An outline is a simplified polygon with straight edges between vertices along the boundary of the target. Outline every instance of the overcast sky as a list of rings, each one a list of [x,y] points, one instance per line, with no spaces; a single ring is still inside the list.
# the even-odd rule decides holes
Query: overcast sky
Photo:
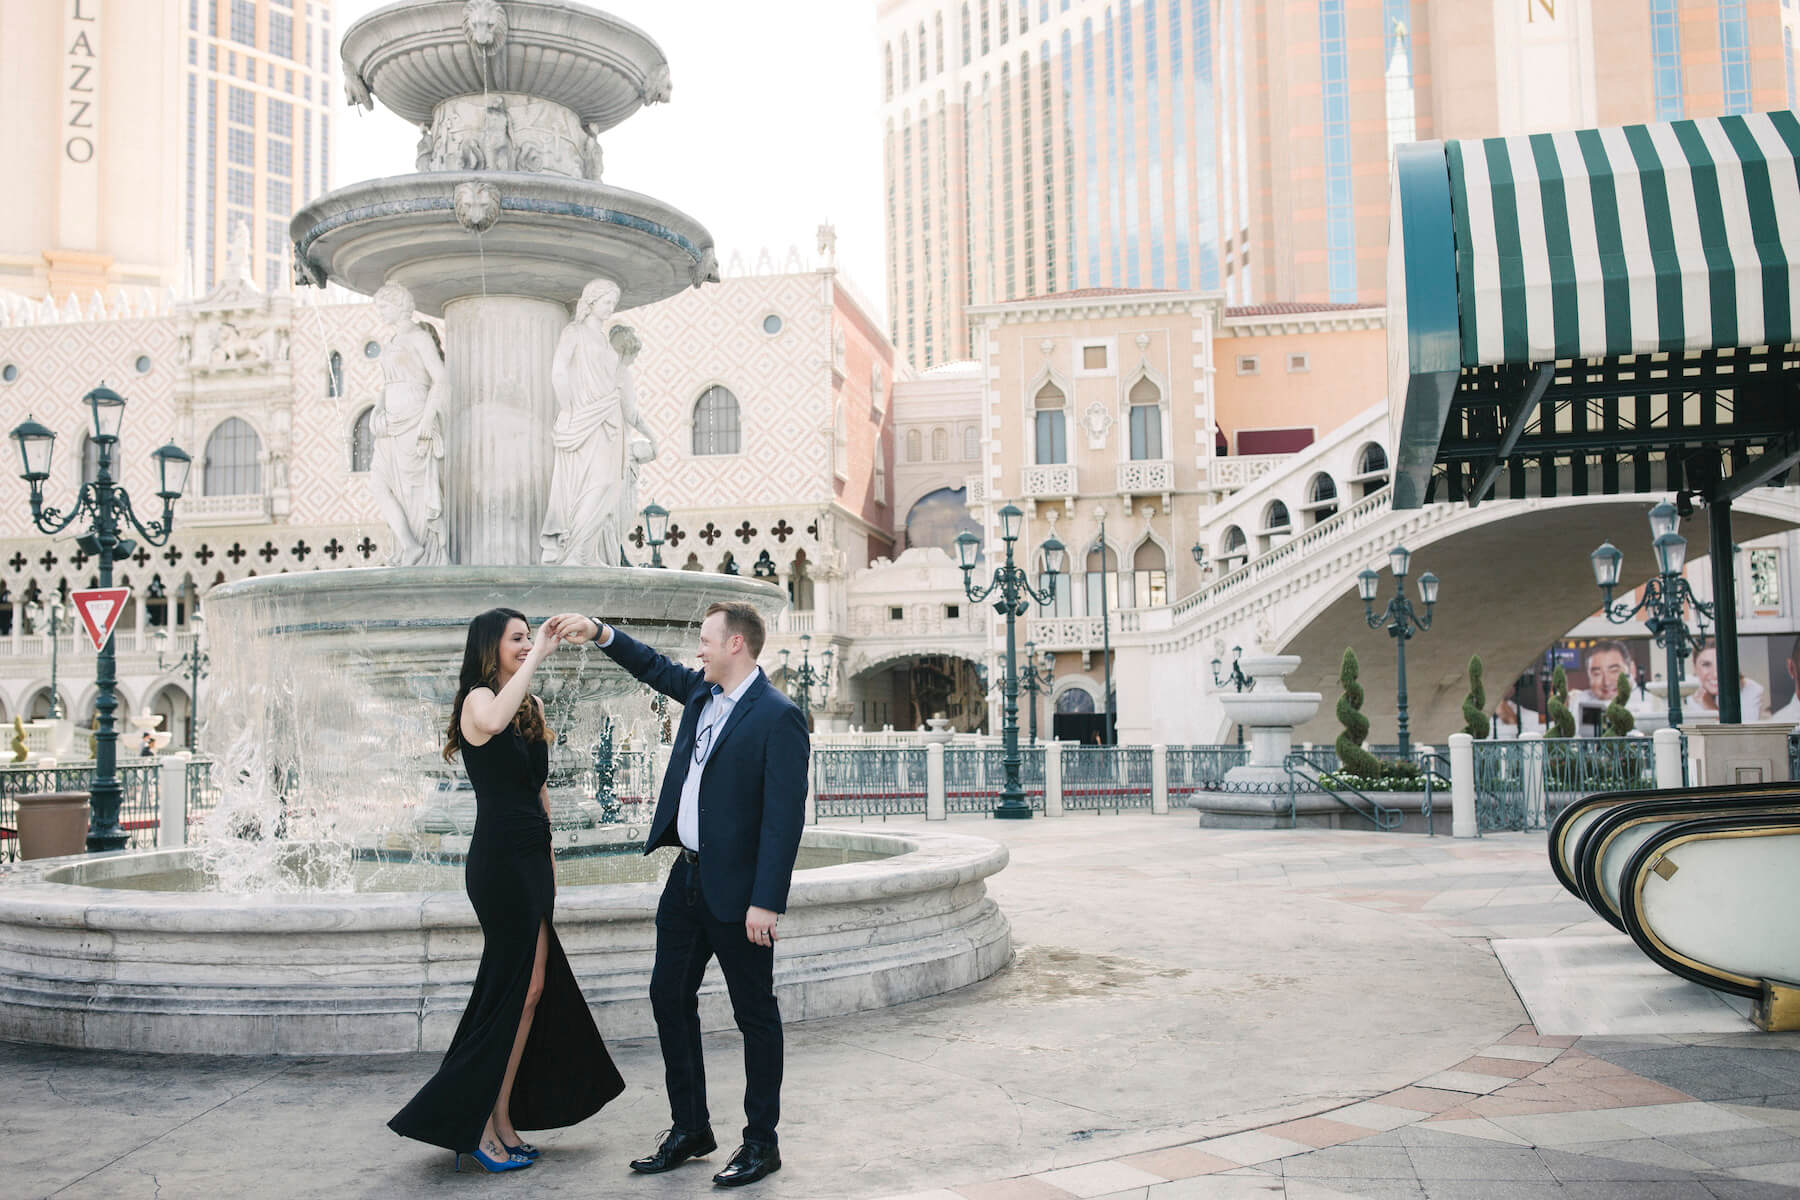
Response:
[[[779,266],[789,246],[797,246],[807,267],[815,265],[816,226],[828,220],[838,228],[838,263],[870,303],[886,311],[874,0],[603,0],[595,5],[645,30],[661,46],[670,63],[674,91],[671,103],[649,106],[603,137],[606,183],[656,196],[697,218],[712,232],[722,266],[737,252],[751,268],[765,246]],[[333,180],[338,184],[412,170],[418,131],[380,107],[370,114],[346,108],[338,126]],[[391,0],[336,0],[338,37],[358,18]]]

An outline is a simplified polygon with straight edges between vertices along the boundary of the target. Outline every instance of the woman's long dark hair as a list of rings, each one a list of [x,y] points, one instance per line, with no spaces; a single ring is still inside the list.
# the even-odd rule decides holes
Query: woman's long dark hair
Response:
[[[494,608],[481,613],[470,622],[457,692],[454,699],[443,756],[448,761],[463,747],[460,720],[466,696],[474,687],[487,687],[499,693],[499,664],[501,643],[511,620],[527,621],[523,613],[509,608]],[[513,718],[512,724],[528,741],[551,742],[553,735],[546,725],[536,703],[529,694]]]

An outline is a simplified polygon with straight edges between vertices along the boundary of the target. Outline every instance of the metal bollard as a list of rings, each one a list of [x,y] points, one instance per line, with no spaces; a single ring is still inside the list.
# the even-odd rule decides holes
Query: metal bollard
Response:
[[[163,849],[181,848],[187,846],[188,780],[188,768],[191,756],[187,751],[162,756],[159,762],[158,848]]]

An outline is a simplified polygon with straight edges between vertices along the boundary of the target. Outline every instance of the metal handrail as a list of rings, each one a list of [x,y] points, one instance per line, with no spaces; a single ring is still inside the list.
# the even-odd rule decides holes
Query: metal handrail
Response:
[[[1435,836],[1433,827],[1434,791],[1434,781],[1440,768],[1444,779],[1452,779],[1451,763],[1446,756],[1435,751],[1420,751],[1414,760],[1420,765],[1424,788],[1424,797],[1422,811],[1426,823],[1428,836]]]
[[[1297,796],[1296,777],[1304,779],[1320,792],[1330,796],[1346,808],[1367,820],[1379,831],[1388,832],[1399,828],[1404,817],[1399,809],[1383,805],[1358,789],[1327,783],[1316,767],[1302,755],[1290,754],[1283,761],[1288,775],[1290,807],[1290,827],[1297,827]],[[1356,806],[1343,796],[1344,791],[1361,799],[1368,807],[1367,811]]]

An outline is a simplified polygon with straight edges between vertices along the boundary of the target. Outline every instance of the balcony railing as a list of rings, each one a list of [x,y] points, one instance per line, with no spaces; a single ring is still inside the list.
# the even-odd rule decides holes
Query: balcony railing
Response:
[[[1172,460],[1134,460],[1118,464],[1117,475],[1117,490],[1119,495],[1128,497],[1137,495],[1170,493],[1174,490],[1174,469]]]
[[[179,504],[178,520],[188,525],[207,526],[260,523],[269,519],[270,503],[267,495],[259,492],[239,495],[198,496],[185,497]]]
[[[1032,499],[1071,498],[1077,495],[1077,472],[1074,464],[1054,464],[1023,467],[1021,493],[1023,497]]]
[[[1234,490],[1247,486],[1273,471],[1292,458],[1292,454],[1268,454],[1216,457],[1211,460],[1208,470],[1208,486],[1218,490]]]
[[[815,632],[817,614],[815,610],[799,611],[787,609],[781,612],[778,619],[778,632],[785,634],[810,634]]]

